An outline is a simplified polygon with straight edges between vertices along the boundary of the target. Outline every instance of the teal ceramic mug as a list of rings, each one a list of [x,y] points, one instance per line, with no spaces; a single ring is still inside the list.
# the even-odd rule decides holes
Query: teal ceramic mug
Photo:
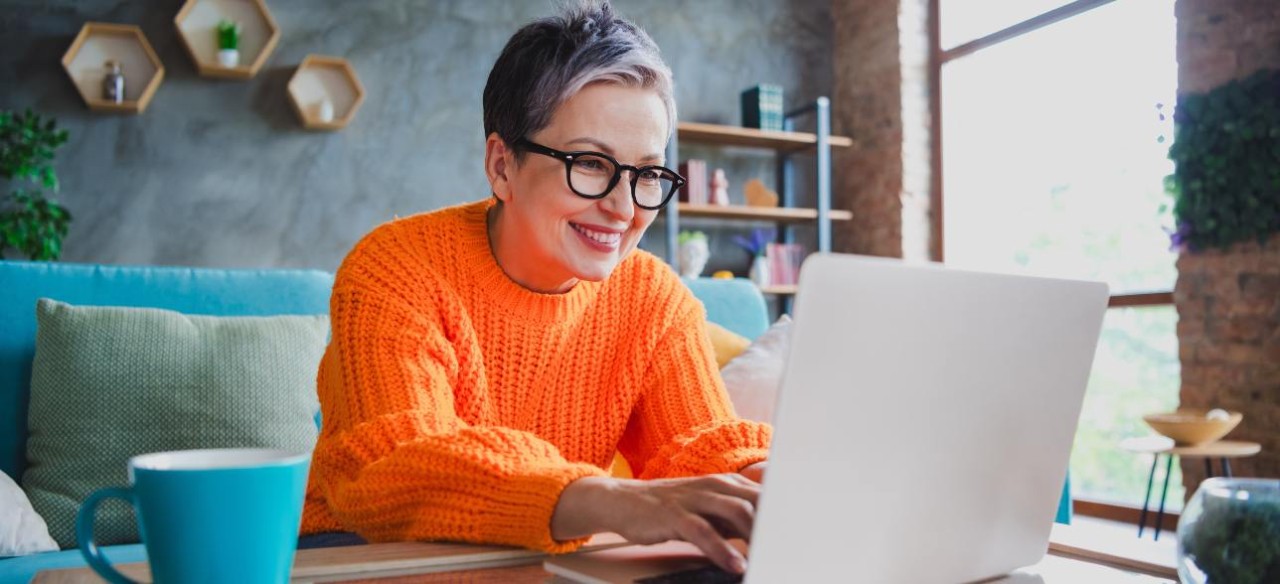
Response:
[[[134,507],[153,580],[157,584],[198,582],[287,583],[293,563],[311,454],[259,449],[214,449],[154,453],[132,457],[127,465],[130,487],[99,489],[83,502],[76,519],[76,533],[82,554],[92,569],[112,584],[123,584],[133,582],[111,566],[93,540],[93,521],[97,506],[107,498],[123,499]]]

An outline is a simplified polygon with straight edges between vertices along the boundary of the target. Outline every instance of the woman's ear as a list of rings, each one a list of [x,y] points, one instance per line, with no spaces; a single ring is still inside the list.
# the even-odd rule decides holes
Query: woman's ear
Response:
[[[511,179],[515,170],[515,153],[496,132],[489,134],[486,141],[485,171],[493,193],[501,202],[509,202],[512,195]]]

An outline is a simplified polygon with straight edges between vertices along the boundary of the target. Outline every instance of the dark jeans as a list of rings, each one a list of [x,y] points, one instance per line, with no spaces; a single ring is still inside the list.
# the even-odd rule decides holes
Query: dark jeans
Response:
[[[338,547],[358,545],[364,545],[368,543],[365,539],[354,533],[350,532],[328,532],[313,534],[299,537],[297,545],[297,549],[305,549]]]

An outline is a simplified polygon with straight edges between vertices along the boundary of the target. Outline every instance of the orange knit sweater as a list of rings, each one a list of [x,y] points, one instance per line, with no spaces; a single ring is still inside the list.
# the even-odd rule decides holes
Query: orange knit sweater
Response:
[[[318,388],[324,423],[313,457],[302,533],[353,530],[371,541],[446,540],[517,545],[556,552],[575,550],[585,540],[557,541],[550,536],[550,517],[565,485],[585,476],[604,476],[616,450],[622,453],[638,478],[672,477],[735,471],[766,458],[771,428],[737,418],[727,397],[704,326],[704,310],[671,269],[648,252],[633,251],[604,282],[581,282],[564,294],[538,294],[508,279],[491,254],[485,220],[490,200],[414,216],[382,225],[357,244],[338,270],[331,301],[332,338],[319,367]]]

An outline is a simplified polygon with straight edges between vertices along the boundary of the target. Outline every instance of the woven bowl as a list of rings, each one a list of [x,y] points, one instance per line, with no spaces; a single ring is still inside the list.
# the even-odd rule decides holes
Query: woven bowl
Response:
[[[1158,433],[1172,439],[1180,446],[1196,446],[1211,443],[1220,439],[1241,423],[1243,416],[1240,412],[1230,412],[1228,419],[1209,419],[1205,417],[1206,412],[1202,410],[1180,410],[1172,413],[1151,414],[1144,416],[1144,420]]]

